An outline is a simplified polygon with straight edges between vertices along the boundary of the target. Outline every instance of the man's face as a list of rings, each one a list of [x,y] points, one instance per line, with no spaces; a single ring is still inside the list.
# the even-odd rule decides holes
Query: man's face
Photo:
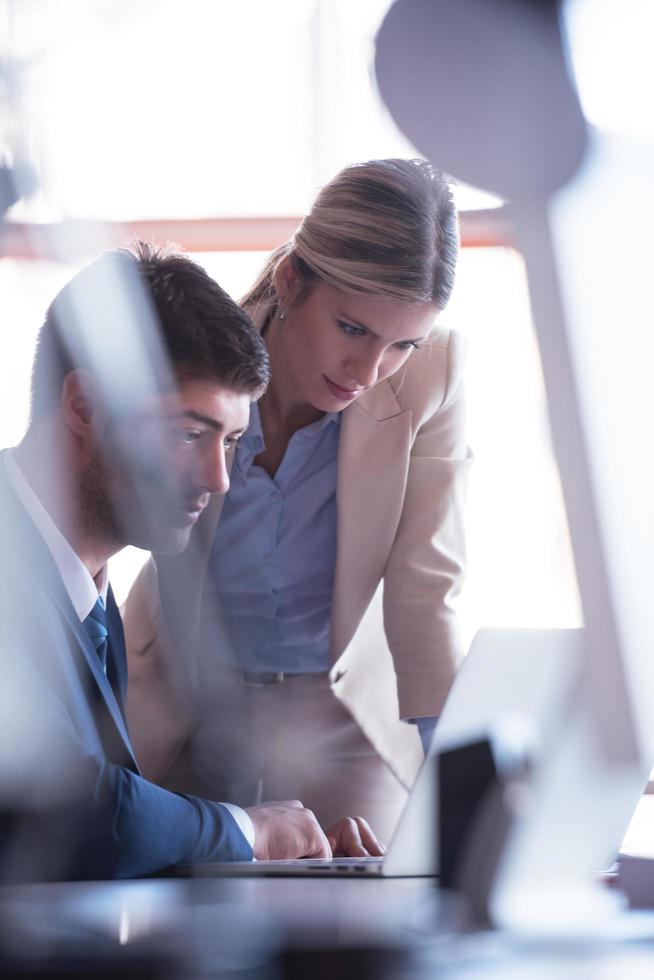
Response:
[[[111,426],[109,445],[100,447],[94,503],[102,509],[101,495],[105,497],[105,525],[113,524],[111,531],[121,545],[129,544],[143,549],[172,554],[182,551],[187,545],[191,531],[213,494],[225,494],[229,486],[228,467],[229,457],[249,422],[250,396],[224,387],[213,381],[189,380],[180,382],[177,389],[145,406],[136,414]]]

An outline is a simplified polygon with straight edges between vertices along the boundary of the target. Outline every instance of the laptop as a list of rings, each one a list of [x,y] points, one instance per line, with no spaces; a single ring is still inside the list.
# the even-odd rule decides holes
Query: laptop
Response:
[[[546,745],[553,731],[561,692],[568,678],[577,667],[581,630],[482,629],[477,634],[457,676],[437,726],[429,757],[421,768],[384,857],[278,860],[255,862],[221,862],[179,866],[175,873],[186,876],[344,876],[420,877],[439,875],[434,754],[461,743],[500,729],[508,739],[513,732],[523,743],[526,736],[536,750]]]

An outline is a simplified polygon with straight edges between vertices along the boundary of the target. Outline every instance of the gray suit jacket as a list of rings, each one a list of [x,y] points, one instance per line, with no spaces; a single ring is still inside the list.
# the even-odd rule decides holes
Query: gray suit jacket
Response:
[[[111,646],[106,677],[93,646],[74,609],[46,545],[10,486],[0,454],[0,609],[0,812],[4,826],[0,841],[0,880],[134,877],[156,872],[178,863],[251,858],[252,852],[231,814],[219,804],[173,794],[145,780],[138,770],[123,711],[126,676],[125,646],[120,617],[111,593],[107,596]]]

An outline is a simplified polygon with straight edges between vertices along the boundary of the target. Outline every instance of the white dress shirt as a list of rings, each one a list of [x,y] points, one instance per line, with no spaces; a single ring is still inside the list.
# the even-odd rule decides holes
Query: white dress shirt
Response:
[[[9,449],[3,454],[8,476],[13,489],[44,541],[57,567],[76,613],[82,623],[89,614],[100,596],[105,606],[109,583],[107,565],[103,567],[94,580],[87,568],[61,532],[27,480],[16,461],[13,450]],[[248,814],[241,808],[229,803],[221,803],[234,818],[250,846],[254,847],[255,835],[253,823]]]
[[[88,616],[100,595],[105,607],[108,588],[108,573],[106,565],[98,574],[96,583],[87,568],[56,525],[20,469],[11,449],[4,454],[9,479],[15,492],[43,539],[59,571],[73,606],[81,622]]]

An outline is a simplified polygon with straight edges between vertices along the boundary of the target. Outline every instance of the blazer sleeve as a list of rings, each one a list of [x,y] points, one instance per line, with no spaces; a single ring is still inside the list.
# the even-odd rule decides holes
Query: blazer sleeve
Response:
[[[167,791],[129,770],[93,757],[80,757],[79,764],[90,792],[85,793],[76,813],[77,823],[85,828],[71,847],[71,878],[117,878],[140,877],[158,872],[179,864],[193,864],[214,861],[252,860],[253,852],[229,810],[219,803]]]
[[[405,719],[439,714],[449,691],[461,655],[456,616],[452,603],[462,586],[465,562],[465,544],[463,514],[467,478],[471,460],[465,437],[465,411],[463,377],[466,343],[459,334],[451,332],[444,350],[433,352],[431,368],[428,360],[422,376],[414,385],[404,382],[413,402],[416,426],[411,451],[401,518],[384,577],[384,626],[397,677],[400,716]],[[445,385],[443,381],[443,359],[445,363]]]

